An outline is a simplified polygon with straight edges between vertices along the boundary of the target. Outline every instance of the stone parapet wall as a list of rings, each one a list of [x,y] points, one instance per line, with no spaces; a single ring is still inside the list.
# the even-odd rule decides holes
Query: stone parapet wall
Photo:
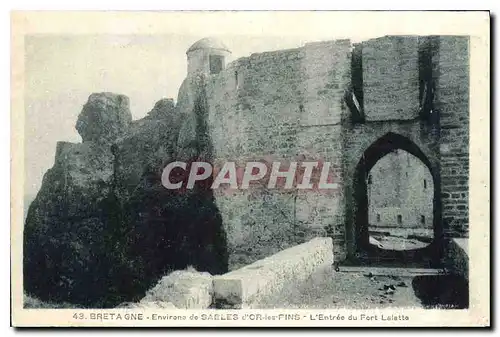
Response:
[[[214,278],[214,303],[217,308],[251,308],[257,306],[259,302],[291,286],[298,286],[319,269],[331,266],[333,262],[333,244],[331,238],[314,238],[308,242],[290,248],[246,266],[242,268]]]

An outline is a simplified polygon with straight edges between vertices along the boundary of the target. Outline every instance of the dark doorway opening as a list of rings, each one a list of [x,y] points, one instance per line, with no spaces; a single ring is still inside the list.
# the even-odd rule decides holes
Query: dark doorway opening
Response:
[[[349,253],[349,258],[361,263],[366,262],[370,264],[401,263],[408,266],[438,267],[442,252],[442,237],[440,187],[439,171],[437,166],[432,164],[419,147],[406,137],[393,133],[388,133],[375,142],[365,150],[355,169],[353,183],[354,217],[352,230],[347,232],[354,236],[347,239],[352,241],[353,247]],[[379,160],[386,155],[397,150],[403,150],[419,159],[430,171],[433,183],[432,218],[433,237],[429,245],[423,248],[403,250],[384,249],[370,241],[369,226],[369,214],[368,179],[370,171]],[[396,221],[402,220],[397,216]]]
[[[211,74],[217,74],[221,72],[223,70],[224,66],[224,57],[219,55],[210,55],[209,58],[210,75]]]

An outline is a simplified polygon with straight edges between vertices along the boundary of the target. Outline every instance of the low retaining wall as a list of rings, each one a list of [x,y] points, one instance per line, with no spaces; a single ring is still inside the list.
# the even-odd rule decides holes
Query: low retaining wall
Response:
[[[298,285],[318,270],[333,264],[333,243],[331,238],[315,238],[305,243],[289,248],[269,257],[255,262],[240,269],[215,277],[213,281],[214,289],[214,303],[217,308],[251,308],[258,305],[259,301],[268,297],[292,285]]]
[[[447,245],[446,264],[447,269],[452,273],[464,277],[468,282],[469,276],[469,268],[468,245],[468,239],[462,238],[454,238],[450,239]]]

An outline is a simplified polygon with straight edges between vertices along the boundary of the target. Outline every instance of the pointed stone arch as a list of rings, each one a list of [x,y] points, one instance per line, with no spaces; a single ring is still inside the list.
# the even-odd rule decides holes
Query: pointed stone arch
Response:
[[[416,262],[425,260],[434,265],[441,257],[443,231],[441,219],[441,204],[439,167],[429,159],[419,146],[405,136],[389,131],[366,148],[362,154],[354,170],[352,182],[353,215],[351,223],[352,228],[346,231],[346,237],[348,245],[348,254],[351,259],[383,262],[396,261],[400,260]],[[384,156],[397,149],[404,150],[419,159],[429,170],[432,176],[434,188],[433,195],[433,218],[434,240],[428,247],[416,250],[400,251],[382,250],[369,244],[368,225],[368,206],[367,177],[372,167]]]

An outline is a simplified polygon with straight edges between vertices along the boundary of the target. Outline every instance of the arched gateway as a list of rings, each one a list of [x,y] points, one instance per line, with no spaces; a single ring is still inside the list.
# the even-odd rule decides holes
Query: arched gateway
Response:
[[[441,253],[443,231],[441,219],[440,179],[438,169],[417,145],[409,139],[399,134],[388,132],[373,143],[364,151],[355,168],[352,181],[353,201],[353,213],[352,222],[347,225],[353,227],[346,231],[350,258],[363,261],[378,262],[400,261],[410,263],[427,262],[431,264],[438,263]],[[368,213],[368,199],[367,178],[372,167],[382,158],[393,151],[398,149],[406,151],[422,161],[431,173],[433,181],[433,203],[432,207],[433,221],[433,242],[425,248],[404,251],[388,250],[382,249],[370,243],[368,229],[369,222]]]

